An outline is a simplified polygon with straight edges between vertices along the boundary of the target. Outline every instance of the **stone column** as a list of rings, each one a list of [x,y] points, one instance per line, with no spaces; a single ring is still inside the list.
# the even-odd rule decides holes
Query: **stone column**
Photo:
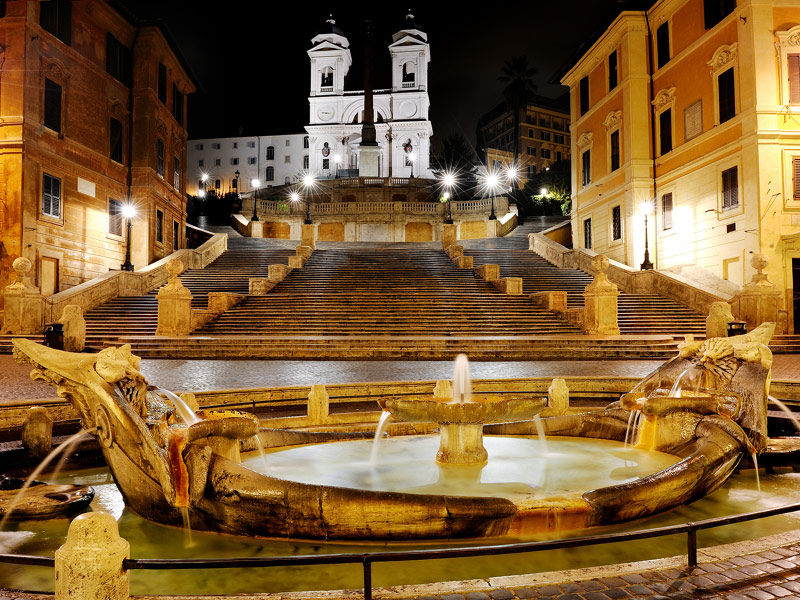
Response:
[[[52,437],[53,419],[44,407],[38,406],[34,406],[29,409],[22,427],[22,446],[34,456],[38,458],[42,458],[50,452],[52,445]]]
[[[3,294],[5,304],[2,328],[0,333],[9,334],[42,334],[44,322],[44,298],[37,287],[32,284],[28,275],[32,267],[31,261],[23,256],[13,260],[12,267],[17,274],[15,282],[5,287]]]
[[[766,255],[758,254],[753,257],[751,264],[757,272],[753,276],[751,282],[743,286],[742,292],[732,302],[734,314],[741,320],[746,321],[748,332],[765,322],[773,322],[777,324],[775,333],[785,333],[786,325],[786,316],[783,307],[783,295],[776,285],[769,281],[767,275],[763,272],[769,263]]]
[[[442,243],[442,248],[445,249],[452,245],[456,245],[457,241],[457,224],[443,224]]]
[[[599,254],[592,258],[592,267],[597,273],[592,283],[585,288],[584,294],[584,323],[583,328],[586,333],[601,335],[619,335],[617,301],[619,293],[616,285],[610,282],[605,272],[609,265],[609,260],[606,256]]]
[[[64,350],[70,352],[82,352],[85,347],[86,323],[82,313],[81,307],[77,305],[65,305],[59,322],[63,324],[64,346]]]
[[[129,575],[123,568],[123,560],[130,557],[129,543],[119,536],[117,522],[111,514],[103,512],[92,512],[79,515],[70,524],[66,542],[55,553],[55,600],[129,600]]]
[[[156,336],[188,336],[192,329],[191,308],[192,295],[177,277],[184,271],[183,263],[175,258],[167,262],[166,268],[170,276],[167,284],[162,287],[157,294],[158,304],[158,322]]]
[[[301,224],[301,245],[310,247],[312,250],[316,250],[316,246],[317,232],[315,224]]]

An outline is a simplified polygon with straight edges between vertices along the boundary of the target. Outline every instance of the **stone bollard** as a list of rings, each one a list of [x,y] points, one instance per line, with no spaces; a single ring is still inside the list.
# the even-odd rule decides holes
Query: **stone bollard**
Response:
[[[433,398],[441,398],[452,399],[452,380],[438,380],[434,388],[433,393]]]
[[[462,256],[464,251],[463,246],[459,245],[451,245],[446,248],[445,251],[451,260],[455,260],[457,257]]]
[[[53,419],[45,408],[38,406],[34,406],[29,409],[22,426],[22,445],[27,450],[35,457],[40,458],[45,456],[51,451],[52,445],[52,439]]]
[[[28,275],[32,268],[32,263],[28,258],[19,257],[13,261],[12,266],[17,275],[16,281],[5,287],[3,292],[4,304],[3,322],[0,333],[15,334],[41,334],[44,326],[44,298],[37,287],[32,284]]]
[[[260,296],[266,295],[271,287],[271,283],[269,279],[265,278],[249,278],[249,295]]]
[[[130,596],[129,587],[129,573],[123,569],[123,560],[130,557],[129,543],[119,536],[117,522],[111,514],[103,512],[88,512],[75,517],[69,527],[66,541],[55,553],[55,600],[128,600]]]
[[[63,328],[64,350],[70,352],[82,352],[85,347],[86,323],[82,313],[81,307],[77,305],[66,305],[58,322],[63,324]]]
[[[305,262],[302,256],[297,255],[288,257],[288,267],[291,269],[302,268]]]
[[[312,424],[317,425],[321,425],[327,422],[329,414],[329,397],[325,385],[319,384],[314,384],[311,388],[308,398],[307,414]]]
[[[727,302],[721,301],[711,303],[708,317],[706,320],[706,338],[719,337],[726,337],[727,333],[728,323],[734,321],[735,319],[731,311],[731,307]]]
[[[523,288],[523,280],[519,277],[508,277],[490,281],[496,288],[503,293],[509,295],[521,295]]]
[[[275,283],[281,282],[292,269],[287,265],[279,264],[270,264],[268,267],[268,278],[270,282]]]
[[[499,279],[500,270],[499,265],[495,264],[483,264],[475,269],[476,275],[485,281],[493,281]]]
[[[457,224],[443,224],[442,243],[442,248],[446,250],[450,246],[457,244]]]
[[[569,389],[563,378],[554,378],[548,390],[548,407],[551,411],[550,415],[564,415],[569,407]]]
[[[454,261],[457,267],[461,269],[473,269],[474,256],[468,256],[462,255],[457,257],[456,257]]]
[[[302,257],[306,262],[311,256],[313,251],[312,247],[305,245],[301,245],[296,247],[296,255]]]
[[[529,295],[531,301],[540,307],[546,310],[559,313],[563,313],[567,311],[567,291],[547,291],[543,292],[537,292]]]
[[[158,322],[156,336],[185,336],[191,334],[192,326],[191,304],[192,296],[190,292],[177,277],[184,271],[183,263],[175,258],[167,262],[166,268],[170,276],[167,284],[160,289],[157,295],[158,303]]]
[[[312,250],[316,250],[316,240],[317,232],[316,225],[312,224],[301,224],[301,242],[302,246],[309,246]]]
[[[609,259],[601,253],[592,258],[592,267],[597,273],[592,283],[585,287],[584,295],[584,318],[583,328],[586,333],[601,335],[619,335],[617,302],[619,293],[617,286],[608,280],[605,271],[609,265]]]

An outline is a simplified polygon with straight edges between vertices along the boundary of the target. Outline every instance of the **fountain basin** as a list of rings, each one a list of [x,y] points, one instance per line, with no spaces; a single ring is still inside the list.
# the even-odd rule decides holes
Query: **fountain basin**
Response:
[[[44,520],[74,515],[88,507],[94,497],[94,490],[87,486],[65,484],[61,485],[53,485],[40,481],[33,481],[25,491],[23,497],[19,497],[18,492],[24,487],[25,479],[4,477],[0,481],[0,519],[14,522],[30,520]]]

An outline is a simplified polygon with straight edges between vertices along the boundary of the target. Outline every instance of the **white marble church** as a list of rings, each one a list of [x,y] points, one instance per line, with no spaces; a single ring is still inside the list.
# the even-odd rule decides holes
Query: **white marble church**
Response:
[[[407,14],[404,28],[392,35],[392,43],[388,46],[392,64],[392,88],[374,90],[374,121],[380,151],[378,177],[433,177],[430,167],[430,139],[432,128],[429,118],[428,71],[430,52],[426,34],[414,23],[413,15]],[[364,91],[346,91],[343,85],[352,62],[348,39],[331,18],[312,40],[313,47],[307,51],[310,59],[310,118],[306,130],[309,136],[309,170],[321,177],[355,177],[359,168],[359,153],[364,105]]]

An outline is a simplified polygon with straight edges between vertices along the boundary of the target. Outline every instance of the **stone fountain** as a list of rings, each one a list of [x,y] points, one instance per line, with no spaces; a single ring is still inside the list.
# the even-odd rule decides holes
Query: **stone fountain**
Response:
[[[669,457],[669,466],[613,485],[587,490],[567,498],[543,496],[534,486],[513,495],[481,496],[468,493],[430,491],[378,491],[362,487],[294,481],[289,478],[259,473],[240,463],[239,443],[258,434],[257,418],[243,413],[209,411],[197,413],[201,420],[190,424],[140,375],[138,360],[127,347],[106,349],[95,355],[66,353],[23,340],[15,340],[15,358],[33,364],[32,377],[58,385],[58,394],[68,399],[79,412],[84,428],[96,437],[129,508],[155,522],[179,525],[187,518],[193,528],[251,536],[339,540],[431,539],[498,536],[609,524],[651,515],[694,500],[718,488],[734,470],[744,453],[762,452],[766,443],[766,410],[771,361],[767,344],[772,331],[768,325],[744,336],[683,343],[679,356],[656,370],[617,403],[603,411],[552,417],[543,421],[547,435],[606,439],[622,444],[628,436],[639,448]],[[542,401],[485,397],[464,401],[384,402],[397,418],[438,422],[443,432],[438,459],[443,469],[490,468],[494,457],[484,449],[483,433],[508,439],[537,432],[529,418],[542,408]],[[699,385],[674,398],[669,391],[688,369],[700,370]],[[633,416],[641,415],[640,424],[627,432]]]

